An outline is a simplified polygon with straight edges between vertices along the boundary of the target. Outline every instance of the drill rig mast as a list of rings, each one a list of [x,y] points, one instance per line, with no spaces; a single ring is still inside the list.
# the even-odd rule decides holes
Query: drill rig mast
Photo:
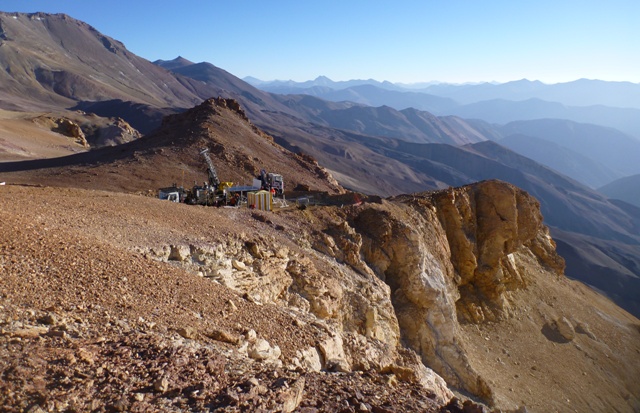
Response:
[[[217,172],[211,159],[208,153],[210,149],[206,148],[200,151],[200,152],[204,157],[207,163],[208,167],[207,171],[209,179],[209,185],[216,190],[217,190],[220,184],[220,180],[218,177]]]

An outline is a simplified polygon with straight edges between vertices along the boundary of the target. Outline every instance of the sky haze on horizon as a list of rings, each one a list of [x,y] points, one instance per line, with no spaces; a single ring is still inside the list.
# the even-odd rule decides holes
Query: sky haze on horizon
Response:
[[[70,0],[2,0],[0,11],[64,13],[91,25],[104,34],[122,42],[132,52],[148,60],[170,60],[180,55],[194,62],[209,62],[241,78],[251,76],[263,80],[309,80],[321,75],[336,81],[355,79],[372,79],[403,83],[438,81],[453,83],[491,81],[506,82],[525,78],[550,83],[566,82],[583,78],[640,83],[640,0],[614,0],[607,2],[587,0],[520,2],[498,0],[484,1],[427,1],[373,2],[361,0],[345,1],[203,1],[161,2],[145,0],[99,2]]]

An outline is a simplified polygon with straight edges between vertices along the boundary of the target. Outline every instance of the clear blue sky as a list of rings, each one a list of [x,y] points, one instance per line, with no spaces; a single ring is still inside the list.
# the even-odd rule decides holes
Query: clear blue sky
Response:
[[[409,1],[361,0],[320,1],[312,0],[202,0],[162,1],[154,0],[102,1],[80,0],[0,0],[0,11],[65,13],[91,25],[103,33],[124,43],[130,51],[149,60],[172,59],[180,55],[194,62],[207,61],[239,77],[253,76],[263,80],[290,79],[301,81],[324,75],[334,80],[369,79],[408,83],[438,80],[448,82],[507,81],[525,78],[550,83],[562,82],[585,78],[640,83],[640,0],[465,0],[413,0]]]

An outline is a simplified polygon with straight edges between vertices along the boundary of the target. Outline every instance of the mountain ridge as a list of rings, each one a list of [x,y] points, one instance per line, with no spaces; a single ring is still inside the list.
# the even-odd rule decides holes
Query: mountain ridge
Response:
[[[599,162],[595,161],[584,155],[550,140],[543,139],[539,137],[530,136],[516,133],[507,136],[499,140],[498,143],[511,149],[541,164],[546,165],[592,188],[597,188],[622,176],[622,174],[616,172]]]
[[[613,199],[618,199],[624,201],[637,207],[640,207],[640,174],[620,178],[597,189],[598,191]]]
[[[640,141],[615,129],[584,123],[579,123],[561,119],[539,119],[527,121],[516,121],[508,123],[500,128],[502,134],[511,134],[518,133],[549,140],[557,144],[572,150],[590,159],[597,161],[622,176],[640,173],[640,165],[637,161],[640,157]]]

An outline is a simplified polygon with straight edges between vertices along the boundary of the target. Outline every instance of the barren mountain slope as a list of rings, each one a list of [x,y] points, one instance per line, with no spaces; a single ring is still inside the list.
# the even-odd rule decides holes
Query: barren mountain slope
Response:
[[[43,34],[58,39],[76,35],[67,50],[56,40],[49,51],[32,48],[48,59],[64,53],[74,57],[70,66],[58,67],[56,60],[45,60],[54,70],[34,73],[39,61],[15,60],[19,64],[2,85],[12,107],[64,105],[97,96],[184,107],[216,90],[238,98],[251,117],[292,153],[285,150],[249,122],[235,100],[213,99],[181,115],[170,117],[159,132],[130,144],[54,160],[0,164],[0,181],[87,188],[91,190],[0,186],[1,265],[2,323],[2,404],[19,412],[35,404],[51,410],[105,408],[113,410],[197,409],[220,404],[241,408],[308,408],[324,410],[430,411],[452,396],[419,360],[434,368],[452,385],[506,410],[525,405],[532,411],[638,410],[638,321],[595,294],[591,294],[558,275],[562,267],[533,200],[509,185],[492,183],[346,208],[313,208],[268,214],[230,209],[217,210],[164,203],[152,198],[93,191],[106,189],[149,193],[171,182],[204,181],[206,167],[198,152],[204,146],[211,150],[221,179],[244,183],[263,168],[284,174],[288,186],[301,183],[330,192],[342,190],[314,160],[293,153],[316,151],[318,160],[348,186],[374,192],[393,194],[470,182],[478,177],[439,159],[431,160],[392,139],[380,139],[307,123],[293,110],[211,64],[201,64],[194,68],[217,83],[172,76],[127,52],[122,45],[82,24],[68,32],[63,25],[80,23],[64,16],[2,14],[1,50]],[[490,161],[509,176],[519,169],[506,166],[496,150],[479,146],[462,151],[476,155],[467,168]],[[91,71],[114,60],[127,67],[123,80],[117,72],[105,71],[104,84],[94,88]],[[97,47],[94,67],[81,62],[83,47]],[[166,97],[151,92],[161,83],[164,78],[176,90]],[[640,226],[628,212],[626,227],[613,219],[616,233]],[[544,366],[524,370],[530,354]],[[549,376],[558,386],[551,391],[542,382]],[[134,88],[151,81],[145,93]],[[577,378],[569,368],[586,373]],[[318,370],[345,372],[329,375]]]
[[[640,312],[640,303],[638,299],[640,294],[640,248],[636,245],[630,245],[609,240],[604,240],[579,234],[562,231],[556,228],[551,231],[558,245],[558,251],[565,259],[567,263],[566,275],[586,283],[614,300],[618,305],[637,316]]]
[[[492,386],[497,404],[504,406],[526,405],[529,411],[582,412],[635,411],[639,410],[640,349],[637,343],[640,325],[637,319],[598,293],[581,283],[529,269],[526,289],[515,295],[508,320],[483,325],[463,324],[462,329],[465,343],[475,368]]]
[[[605,299],[557,273],[563,268],[544,229],[535,200],[506,183],[488,182],[469,187],[350,207],[312,207],[305,210],[285,209],[269,213],[190,206],[139,196],[89,190],[3,186],[0,201],[0,263],[6,275],[0,281],[2,298],[0,342],[1,368],[0,402],[7,411],[19,411],[34,403],[48,409],[180,410],[225,406],[249,409],[296,407],[328,411],[368,409],[375,411],[434,411],[451,396],[439,379],[419,364],[419,359],[442,374],[452,386],[470,391],[503,411],[525,405],[531,412],[604,410],[631,411],[638,408],[639,321]]]
[[[165,70],[129,52],[122,43],[100,33],[87,24],[63,14],[25,13],[2,13],[0,15],[0,58],[6,68],[0,74],[0,104],[7,109],[35,110],[33,108],[70,107],[75,101],[88,100],[105,100],[117,98],[156,105],[160,107],[170,106],[183,107],[193,105],[200,100],[190,85],[181,83],[176,77]]]
[[[634,214],[608,202],[599,195],[556,173],[491,142],[485,142],[462,149],[446,145],[416,145],[317,127],[310,131],[299,128],[299,120],[280,114],[273,118],[278,120],[279,127],[273,131],[276,142],[287,144],[294,135],[296,145],[288,145],[289,150],[319,154],[319,159],[345,186],[367,192],[396,193],[400,191],[415,191],[427,186],[433,188],[464,184],[477,180],[495,177],[510,181],[529,191],[541,200],[543,211],[550,225],[611,239],[627,241],[638,237],[634,230],[639,224]],[[298,183],[305,183],[315,189],[332,190],[319,181],[326,173],[312,162],[305,167],[312,175],[303,179],[299,165],[309,161],[291,154],[280,159],[281,150],[271,151],[272,145],[236,112],[221,110],[218,119],[214,103],[211,113],[204,113],[212,106],[206,104],[176,117],[161,130],[135,144],[55,161],[0,165],[0,171],[50,166],[46,169],[0,174],[0,178],[9,182],[39,183],[143,191],[153,191],[174,182],[190,185],[194,181],[204,181],[204,162],[197,153],[204,146],[211,148],[221,179],[245,184],[263,168],[281,173],[289,180],[288,187],[292,188]],[[609,282],[615,277],[623,282],[622,290],[628,289],[627,276],[597,271],[605,280],[593,284],[593,276],[598,267],[579,268],[570,260],[570,275],[595,285],[615,297],[621,297],[616,284]],[[633,312],[637,307],[633,294],[618,302]],[[629,265],[635,261],[614,256],[613,260],[635,273]],[[291,135],[284,139],[277,134],[283,132]],[[626,247],[631,251],[638,249],[637,244]],[[193,132],[195,140],[189,138]]]
[[[397,200],[421,212],[425,218],[434,210],[446,233],[455,287],[447,294],[455,299],[456,313],[461,329],[459,347],[463,349],[470,366],[488,387],[494,404],[503,408],[515,408],[515,404],[522,404],[532,411],[609,411],[638,409],[637,389],[640,348],[630,340],[640,333],[638,320],[591,290],[562,276],[563,260],[555,253],[554,244],[541,222],[538,203],[524,192],[504,184],[489,181],[427,195],[428,202],[416,195],[401,196]],[[424,289],[415,284],[400,287],[402,293],[394,289],[394,283],[387,281],[390,285],[403,337],[413,349],[422,349],[423,359],[429,342],[416,321],[421,319],[414,309],[418,303],[426,307],[429,327],[438,326],[443,320],[432,307],[444,298],[438,295],[418,298],[413,294]],[[425,261],[433,260],[434,248],[420,254],[411,253],[416,238],[401,233],[393,237],[386,224],[383,230],[367,230],[368,234],[384,234],[385,243],[374,241],[392,263],[390,268],[415,265],[415,254]],[[452,356],[450,368],[466,359],[451,353],[451,346],[438,346],[438,340],[447,341],[447,329],[439,329],[435,345],[437,354],[443,359]],[[447,267],[419,266],[412,271],[423,271],[421,279],[437,291],[442,288],[435,275]],[[404,216],[401,222],[413,232],[421,232],[425,226]],[[451,383],[455,383],[447,369],[436,368],[432,360],[429,364]],[[463,380],[464,374],[455,374],[471,392],[469,377]],[[605,331],[611,329],[604,341],[596,330]],[[405,294],[414,307],[407,310]],[[616,370],[616,379],[609,374]],[[550,380],[555,387],[549,390]],[[385,276],[397,274],[395,270]]]
[[[301,183],[322,191],[342,191],[339,185],[330,179],[330,175],[310,158],[294,154],[274,143],[272,138],[261,131],[249,122],[239,105],[233,100],[211,99],[186,112],[166,118],[163,126],[153,134],[121,146],[103,148],[86,153],[55,159],[0,163],[0,179],[8,182],[148,192],[155,194],[158,188],[176,183],[188,186],[195,181],[200,182],[207,180],[206,163],[199,153],[202,148],[209,148],[220,178],[238,184],[251,184],[252,180],[262,169],[283,174],[287,185],[292,188]]]
[[[62,110],[42,113],[24,112],[16,112],[0,110],[0,162],[55,158],[88,151],[90,149],[116,145],[134,140],[141,136],[139,132],[133,128],[125,121],[119,118],[107,118],[80,111],[66,111]]]

